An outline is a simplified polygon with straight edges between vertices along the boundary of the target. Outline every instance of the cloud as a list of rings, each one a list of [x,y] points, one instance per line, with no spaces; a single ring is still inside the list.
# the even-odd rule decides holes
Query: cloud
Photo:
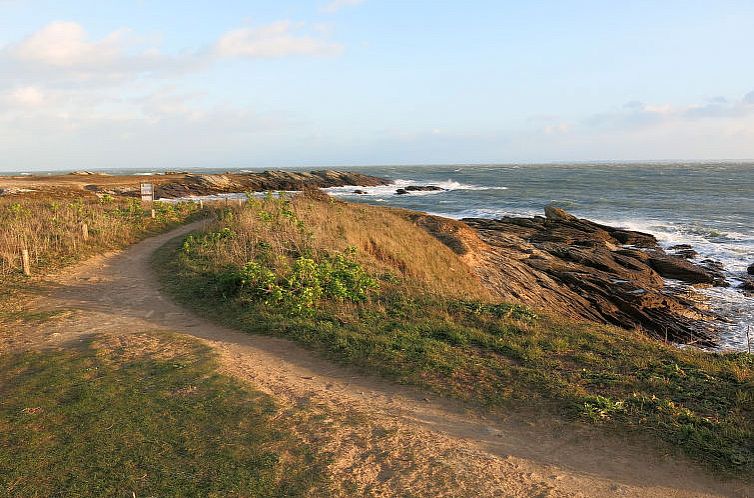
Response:
[[[303,24],[294,24],[286,20],[275,22],[265,26],[240,28],[229,31],[220,38],[215,46],[215,53],[220,57],[276,58],[297,55],[320,56],[336,55],[342,52],[343,48],[341,45],[299,33]]]
[[[121,46],[126,30],[115,31],[99,41],[89,41],[83,27],[79,23],[64,21],[56,21],[46,26],[9,49],[9,53],[15,58],[20,60],[62,67],[68,67],[109,63],[123,55]]]
[[[6,92],[2,99],[6,106],[15,107],[39,107],[45,103],[45,94],[38,88],[34,86],[17,87],[11,91]]]
[[[679,122],[712,119],[739,118],[754,115],[754,91],[748,93],[740,99],[731,101],[723,97],[715,97],[704,102],[685,105],[657,104],[649,104],[638,101],[631,101],[625,104],[619,109],[595,114],[584,120],[584,124],[595,127],[635,129],[655,126],[673,122]]]
[[[324,12],[333,13],[338,11],[346,7],[355,6],[363,3],[365,0],[332,0],[323,6],[321,10]]]
[[[201,67],[209,61],[198,52],[173,55],[163,54],[158,48],[145,44],[144,39],[135,36],[129,28],[118,29],[97,40],[91,40],[83,26],[72,21],[55,21],[43,27],[20,41],[0,48],[0,70],[5,76],[0,86],[47,85],[65,85],[76,84],[105,85],[120,84],[144,76],[176,75]]]

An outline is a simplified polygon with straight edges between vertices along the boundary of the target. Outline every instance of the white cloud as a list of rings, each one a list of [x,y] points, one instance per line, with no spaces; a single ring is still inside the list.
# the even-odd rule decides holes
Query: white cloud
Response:
[[[365,0],[332,0],[321,8],[324,12],[333,13],[338,11],[346,7],[355,6],[363,3]]]
[[[126,30],[119,30],[111,33],[101,40],[97,41],[89,41],[83,27],[79,23],[64,21],[56,21],[44,27],[9,49],[11,55],[19,60],[64,67],[109,63],[123,54],[121,46]]]
[[[45,95],[38,87],[32,86],[25,86],[23,87],[19,87],[5,93],[4,99],[5,105],[23,107],[38,107],[45,103]]]
[[[186,53],[178,55],[166,55],[154,46],[146,45],[144,39],[134,36],[130,29],[125,28],[116,30],[97,40],[90,39],[82,25],[70,21],[54,21],[18,42],[0,48],[0,73],[4,74],[0,87],[39,85],[49,86],[77,84],[100,85],[118,85],[145,76],[156,76],[175,75],[201,67],[208,62],[207,57],[196,53]]]
[[[296,32],[303,26],[303,25],[284,20],[275,22],[265,26],[240,28],[229,31],[220,38],[215,46],[215,52],[219,57],[275,58],[296,55],[322,56],[339,54],[343,50],[341,45]]]

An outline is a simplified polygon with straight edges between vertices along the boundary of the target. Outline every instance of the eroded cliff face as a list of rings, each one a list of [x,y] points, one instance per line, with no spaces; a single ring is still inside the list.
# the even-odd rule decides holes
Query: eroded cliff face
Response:
[[[643,330],[652,336],[682,343],[714,345],[716,332],[711,320],[716,317],[707,310],[692,286],[726,285],[724,278],[715,268],[697,265],[679,256],[665,252],[652,235],[602,225],[575,217],[559,209],[547,208],[546,217],[520,218],[451,220],[420,214],[410,215],[414,222],[454,250],[476,273],[485,285],[501,299],[519,303],[567,316]],[[666,279],[674,279],[676,285],[669,285]]]

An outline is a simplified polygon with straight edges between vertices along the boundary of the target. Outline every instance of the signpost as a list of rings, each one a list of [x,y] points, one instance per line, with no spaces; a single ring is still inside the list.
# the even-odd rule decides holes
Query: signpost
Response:
[[[152,183],[141,183],[140,187],[141,197],[142,202],[152,202],[154,199],[154,187]]]

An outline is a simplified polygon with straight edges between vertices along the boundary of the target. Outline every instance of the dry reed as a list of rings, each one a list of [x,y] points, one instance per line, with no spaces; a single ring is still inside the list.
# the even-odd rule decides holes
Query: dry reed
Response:
[[[28,199],[0,200],[0,277],[21,273],[21,255],[23,250],[28,250],[33,269],[50,269],[59,267],[97,252],[118,248],[135,241],[146,234],[183,219],[197,208],[192,204],[184,204],[175,206],[156,203],[157,219],[152,219],[142,208],[138,200],[99,199],[93,197],[74,199]]]

